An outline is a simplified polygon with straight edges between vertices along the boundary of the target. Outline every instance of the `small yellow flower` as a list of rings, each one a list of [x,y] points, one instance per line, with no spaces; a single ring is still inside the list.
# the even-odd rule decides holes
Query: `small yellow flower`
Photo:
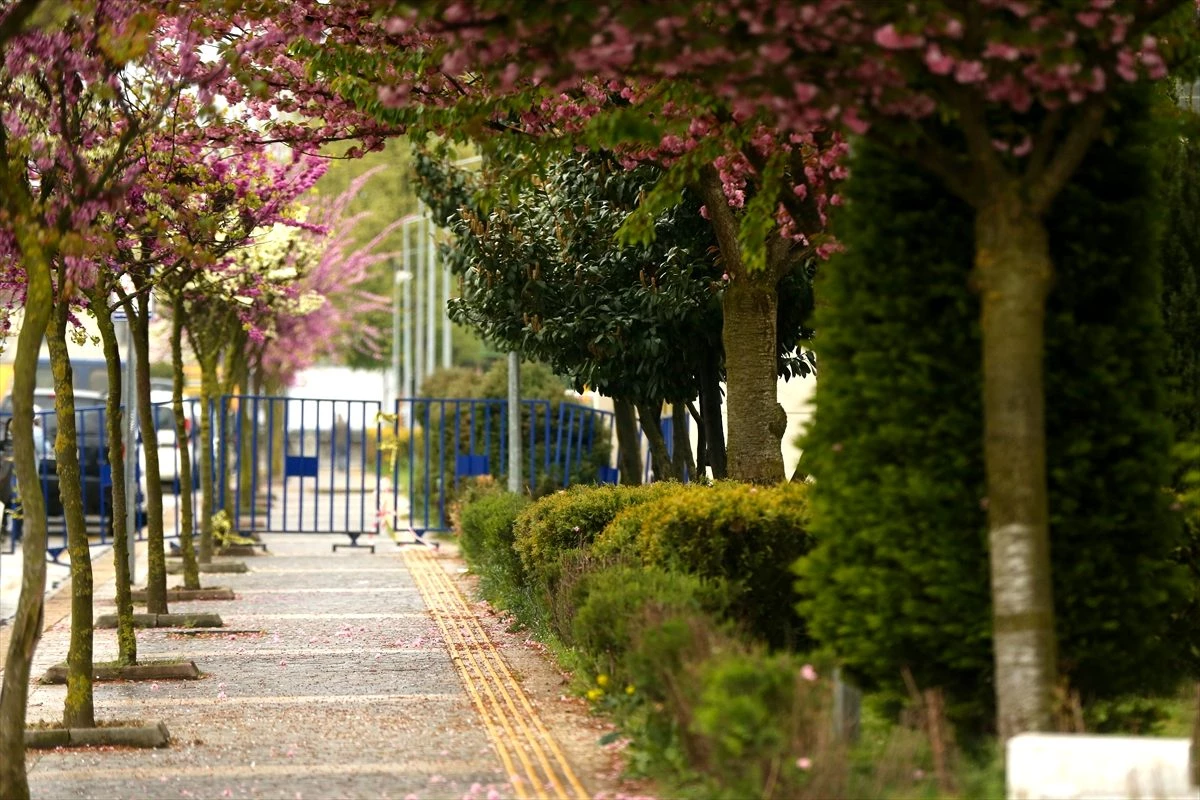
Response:
[[[635,688],[632,684],[625,686],[625,694],[632,696],[635,692]]]
[[[586,695],[587,699],[592,702],[596,702],[605,695],[603,689],[597,688],[589,689]]]
[[[609,677],[605,674],[601,674],[597,676],[596,681],[597,685],[601,687],[607,687],[609,681]]]

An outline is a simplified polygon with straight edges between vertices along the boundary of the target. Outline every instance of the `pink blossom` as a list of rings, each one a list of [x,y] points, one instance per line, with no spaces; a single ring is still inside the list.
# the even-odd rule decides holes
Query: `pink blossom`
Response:
[[[1084,27],[1090,29],[1096,28],[1099,24],[1102,18],[1102,14],[1098,11],[1076,12],[1075,19]]]
[[[874,33],[874,41],[883,48],[893,50],[914,48],[924,43],[924,37],[917,34],[902,34],[898,32],[893,24],[889,23],[877,29]]]
[[[989,58],[998,59],[1006,61],[1016,61],[1020,56],[1020,50],[1016,47],[1010,44],[1002,42],[989,42],[986,46],[983,55],[984,58]]]
[[[818,680],[818,675],[814,667],[810,664],[804,664],[800,670],[800,677],[806,681],[811,682]],[[835,447],[835,449],[841,449],[836,447]]]
[[[977,61],[959,61],[955,67],[955,79],[958,83],[965,84],[977,83],[986,79],[987,74],[981,62]]]
[[[949,74],[953,71],[956,61],[953,57],[946,54],[936,44],[932,44],[926,51],[924,59],[926,64],[932,73],[943,76]]]
[[[801,770],[806,771],[812,769],[812,760],[808,757],[801,757],[796,760],[796,766]]]
[[[778,41],[774,41],[760,46],[759,51],[760,55],[768,62],[772,64],[781,64],[789,59],[793,50],[787,45]]]

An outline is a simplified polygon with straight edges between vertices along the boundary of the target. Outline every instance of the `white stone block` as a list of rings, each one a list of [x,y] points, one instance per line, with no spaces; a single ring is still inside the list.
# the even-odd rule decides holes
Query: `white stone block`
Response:
[[[1010,739],[1007,748],[1007,795],[1010,800],[1150,800],[1182,798],[1200,798],[1200,790],[1191,785],[1189,767],[1190,739],[1082,735],[1074,734],[1023,734]]]

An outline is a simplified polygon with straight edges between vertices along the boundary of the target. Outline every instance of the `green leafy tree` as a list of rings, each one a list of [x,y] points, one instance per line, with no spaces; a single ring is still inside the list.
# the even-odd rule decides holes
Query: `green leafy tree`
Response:
[[[711,466],[717,478],[726,475],[720,381],[724,376],[721,297],[729,282],[714,254],[716,239],[693,194],[658,214],[653,242],[619,244],[616,233],[662,174],[648,164],[628,170],[609,154],[587,153],[558,160],[530,184],[519,184],[509,176],[486,170],[483,178],[447,167],[430,156],[418,162],[428,201],[456,236],[444,253],[461,281],[463,297],[451,303],[451,317],[479,331],[486,340],[542,360],[580,388],[593,387],[615,399],[623,454],[637,453],[636,430],[620,423],[635,405],[655,457],[656,473],[679,477],[684,462],[677,457],[673,466],[659,428],[661,404],[669,401],[682,414],[695,397],[700,396],[701,466]],[[812,306],[807,273],[800,272],[780,286],[785,300],[779,304],[778,370],[785,376],[809,374],[811,365],[797,345],[809,335],[803,323]],[[622,464],[625,479],[641,471],[634,465]]]

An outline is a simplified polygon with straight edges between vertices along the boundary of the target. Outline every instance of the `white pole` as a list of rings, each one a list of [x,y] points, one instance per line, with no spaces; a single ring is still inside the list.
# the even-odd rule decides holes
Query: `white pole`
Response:
[[[442,266],[442,306],[441,313],[442,335],[442,368],[449,369],[452,365],[452,331],[448,308],[448,304],[451,294],[451,279],[450,266],[445,262]]]
[[[433,373],[436,368],[436,351],[437,347],[436,324],[438,315],[437,308],[437,292],[436,251],[434,235],[434,227],[431,215],[428,211],[425,220],[427,271],[427,314],[426,319],[427,327],[426,370],[427,374]]]
[[[126,512],[128,552],[128,565],[131,582],[136,580],[137,499],[138,493],[136,470],[138,459],[137,431],[138,431],[135,396],[135,378],[136,358],[131,321],[124,319],[125,358],[122,385],[122,396],[125,415],[124,443],[124,471],[126,490]],[[119,513],[117,509],[112,509],[112,513]]]
[[[411,308],[415,310],[414,329],[414,358],[411,363],[414,382],[413,387],[413,395],[420,392],[424,374],[423,350],[424,346],[424,305],[421,298],[421,290],[424,280],[424,260],[421,256],[423,239],[415,226],[421,220],[413,219],[412,255],[414,266],[414,296],[415,302]]]
[[[508,355],[508,463],[508,476],[507,487],[509,492],[518,493],[522,489],[522,458],[520,384],[520,359],[517,351],[510,351]]]
[[[402,396],[403,390],[403,383],[401,371],[401,324],[402,310],[401,306],[403,286],[402,287],[403,272],[397,269],[397,265],[393,263],[394,278],[392,291],[393,297],[393,319],[391,348],[392,352],[392,380],[386,382],[395,388],[391,398],[391,405],[395,405],[395,400]]]

